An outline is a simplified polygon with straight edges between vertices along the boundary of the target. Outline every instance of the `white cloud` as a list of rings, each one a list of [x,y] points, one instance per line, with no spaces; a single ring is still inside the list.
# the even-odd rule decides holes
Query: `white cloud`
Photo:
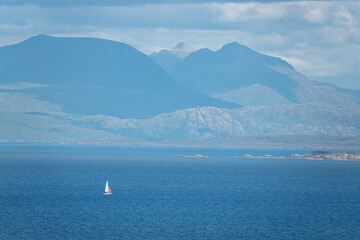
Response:
[[[340,46],[338,48],[328,49],[320,49],[307,46],[303,46],[295,46],[294,49],[285,50],[277,52],[267,52],[271,55],[280,57],[295,66],[298,71],[305,73],[311,78],[324,77],[335,77],[341,75],[346,75],[352,72],[357,72],[360,65],[360,55],[355,53],[360,53],[360,45]]]
[[[218,20],[222,22],[229,22],[248,21],[262,19],[279,19],[284,17],[285,11],[284,4],[274,3],[270,4],[250,3],[214,3],[209,5],[212,9],[212,10],[218,13]]]
[[[315,23],[320,24],[325,22],[325,18],[324,13],[321,8],[313,8],[315,9],[308,8],[305,17],[306,15],[306,19],[311,23]]]

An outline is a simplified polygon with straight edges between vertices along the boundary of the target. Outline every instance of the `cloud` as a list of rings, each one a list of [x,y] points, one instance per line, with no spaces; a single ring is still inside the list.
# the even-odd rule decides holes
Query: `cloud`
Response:
[[[266,4],[254,3],[246,3],[242,4],[234,3],[214,3],[209,6],[218,13],[217,19],[221,22],[232,22],[247,21],[269,19],[279,19],[284,17],[285,13],[285,8],[284,4],[273,3],[270,5]]]
[[[18,5],[31,4],[40,6],[45,7],[58,7],[63,6],[61,7],[78,6],[128,6],[150,4],[183,4],[187,3],[188,4],[216,2],[223,2],[225,3],[230,1],[228,0],[170,0],[172,1],[164,0],[130,0],[132,1],[126,0],[101,0],[103,1],[95,0],[50,0],[52,1],[46,0],[2,0],[1,3],[5,5],[15,6]],[[273,0],[270,2],[291,2],[302,1],[304,0]],[[250,0],[235,0],[233,2],[242,3],[246,3]],[[257,2],[261,2],[266,3],[270,0],[257,0]]]
[[[35,84],[23,82],[18,82],[20,83],[12,84],[0,84],[0,89],[5,90],[12,90],[23,89],[34,88],[45,87],[49,87],[49,85],[45,84]]]

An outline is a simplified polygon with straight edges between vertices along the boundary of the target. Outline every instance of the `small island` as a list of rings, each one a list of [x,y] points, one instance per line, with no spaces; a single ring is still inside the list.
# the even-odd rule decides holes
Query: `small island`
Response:
[[[293,154],[289,156],[273,156],[268,154],[261,156],[255,156],[248,154],[237,156],[235,157],[246,158],[271,158],[280,159],[295,158],[299,158],[311,160],[331,160],[352,161],[360,161],[360,153],[358,152],[344,151],[333,152],[321,151],[314,151],[314,152],[306,154]]]
[[[206,156],[199,154],[185,155],[184,155],[179,154],[175,156],[181,157],[185,157],[198,158],[208,158],[208,156]]]

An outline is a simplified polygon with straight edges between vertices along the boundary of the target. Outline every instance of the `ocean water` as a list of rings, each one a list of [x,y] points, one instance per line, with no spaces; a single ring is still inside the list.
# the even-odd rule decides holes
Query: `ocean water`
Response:
[[[42,146],[22,145],[14,146],[0,145],[0,239],[360,239],[360,162],[322,161],[312,161],[300,159],[250,159],[233,157],[243,154],[261,155],[265,154],[280,155],[311,152],[310,149],[277,150],[255,149],[168,148],[150,147],[90,147],[68,146]],[[188,158],[175,156],[179,154],[193,154],[197,153],[209,156],[208,158]],[[103,195],[106,179],[114,193],[109,196]]]

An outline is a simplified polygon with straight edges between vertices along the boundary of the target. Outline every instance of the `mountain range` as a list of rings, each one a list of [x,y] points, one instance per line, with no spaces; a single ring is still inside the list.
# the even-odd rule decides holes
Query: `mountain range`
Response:
[[[177,64],[170,72],[170,76],[180,83],[192,89],[209,95],[216,98],[243,105],[261,105],[284,104],[295,103],[299,104],[306,103],[324,103],[332,105],[352,105],[356,104],[348,94],[337,90],[335,88],[323,85],[316,85],[304,75],[296,71],[294,67],[279,58],[268,56],[252,50],[238,43],[235,42],[224,45],[220,50],[214,52],[208,49],[204,49],[191,53],[188,57]]]
[[[238,105],[213,98],[201,93],[195,92],[171,79],[162,68],[157,65],[151,58],[126,44],[102,39],[82,38],[63,38],[38,35],[17,44],[0,48],[0,80],[3,86],[2,91],[12,91],[16,90],[26,94],[36,96],[37,99],[57,103],[64,112],[82,114],[101,114],[130,118],[147,118],[161,113],[194,107],[205,106],[230,107],[237,107]],[[15,88],[25,86],[21,89]]]
[[[235,139],[239,136],[292,136],[303,135],[356,136],[360,135],[360,95],[358,91],[343,89],[333,85],[312,81],[284,60],[259,53],[235,42],[227,44],[217,51],[206,49],[196,50],[183,42],[170,50],[163,50],[148,56],[126,44],[102,39],[53,37],[44,35],[39,35],[16,44],[0,48],[0,141],[53,142],[77,143],[82,142],[124,144],[197,139]]]

